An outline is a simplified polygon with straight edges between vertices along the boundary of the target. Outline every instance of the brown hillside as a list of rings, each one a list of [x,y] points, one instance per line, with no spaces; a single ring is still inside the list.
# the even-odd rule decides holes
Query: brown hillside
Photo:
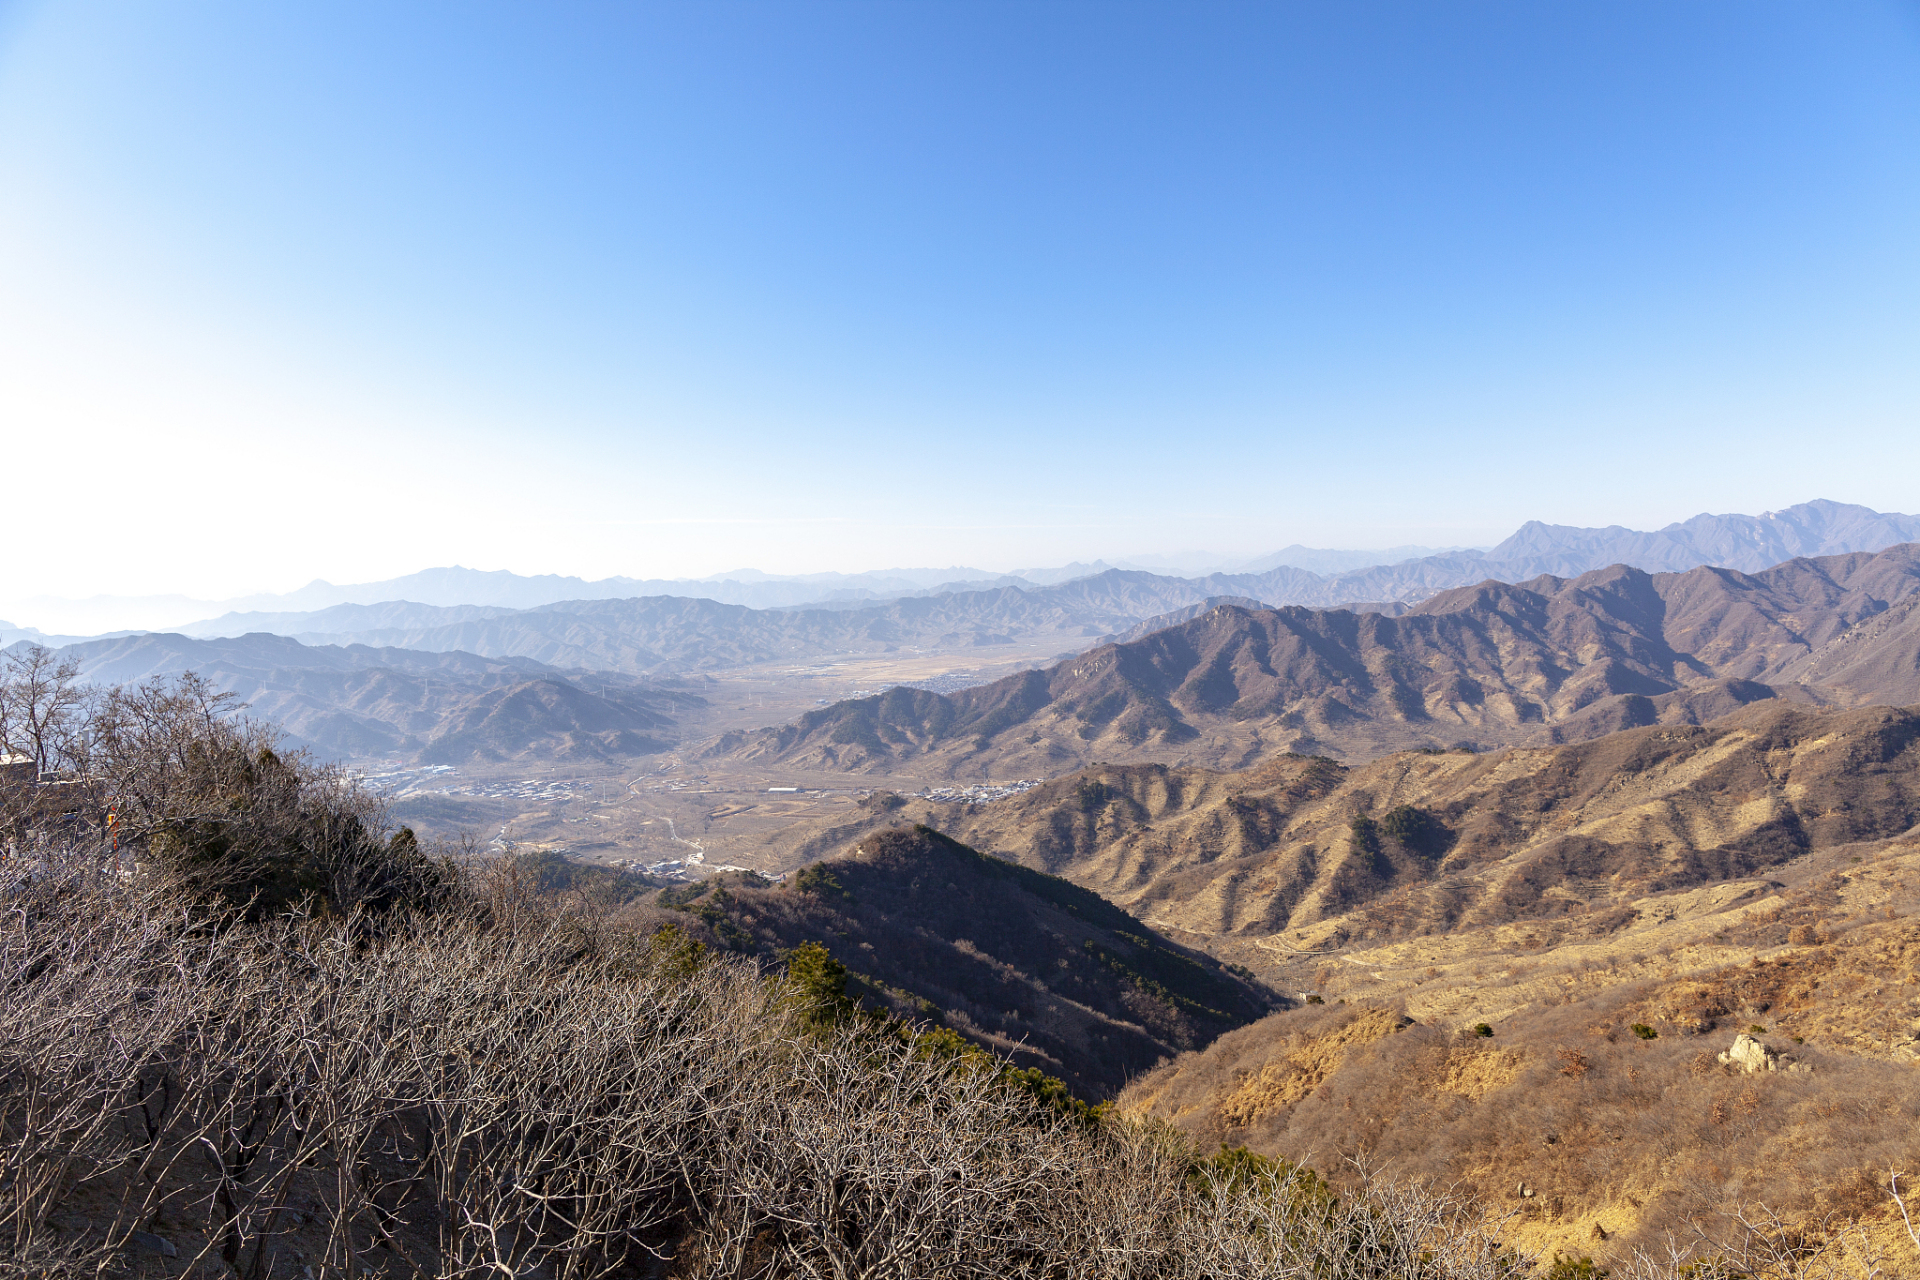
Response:
[[[1287,750],[1361,760],[1405,748],[1583,740],[1637,725],[1702,723],[1748,703],[1778,697],[1841,706],[1920,699],[1919,543],[1878,553],[1792,561],[1755,575],[1711,568],[1656,576],[1619,566],[1568,580],[1548,577],[1517,585],[1492,582],[1442,593],[1403,616],[1296,608],[1261,610],[1224,605],[1179,625],[951,696],[902,689],[813,711],[784,727],[722,737],[708,757],[828,772],[920,772],[950,777],[1050,776],[1099,760],[1158,761],[1236,768]]]
[[[1519,920],[1601,922],[1640,897],[1755,876],[1815,850],[1903,834],[1920,821],[1920,708],[1823,711],[1771,701],[1705,726],[1653,726],[1578,744],[1490,753],[1401,753],[1352,770],[1323,759],[1286,757],[1244,774],[1150,766],[1104,766],[942,819],[964,840],[1090,887],[1158,925],[1213,939],[1310,948],[1331,937],[1347,940],[1409,936]],[[1217,953],[1247,958],[1239,945]]]

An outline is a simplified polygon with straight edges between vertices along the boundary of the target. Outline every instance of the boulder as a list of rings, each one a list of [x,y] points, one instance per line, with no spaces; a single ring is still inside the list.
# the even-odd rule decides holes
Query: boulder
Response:
[[[1718,1061],[1723,1064],[1736,1067],[1745,1072],[1772,1071],[1779,1069],[1779,1056],[1777,1052],[1748,1033],[1740,1033],[1736,1037],[1730,1049],[1719,1054]]]

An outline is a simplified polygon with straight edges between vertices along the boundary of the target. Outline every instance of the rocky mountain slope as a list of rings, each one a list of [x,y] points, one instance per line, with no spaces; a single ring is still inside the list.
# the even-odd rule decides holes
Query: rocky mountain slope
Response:
[[[83,680],[99,684],[130,683],[192,671],[245,700],[252,715],[280,723],[294,743],[333,758],[419,757],[427,764],[526,758],[593,759],[659,750],[675,726],[675,708],[700,705],[695,695],[648,688],[631,680],[560,672],[530,660],[359,646],[307,646],[289,638],[263,634],[218,640],[149,634],[69,645],[58,653],[79,663]]]
[[[1814,1245],[1828,1213],[1867,1219],[1896,1274],[1920,1262],[1886,1214],[1885,1170],[1912,1166],[1920,1148],[1920,708],[1816,708],[1775,698],[1706,725],[1650,725],[1578,743],[1490,752],[1405,752],[1349,768],[1325,758],[1283,757],[1239,774],[1155,765],[1101,766],[980,806],[874,793],[866,821],[935,824],[973,846],[1098,891],[1171,939],[1251,969],[1291,1005],[1131,1081],[1116,1105],[1183,1130],[1205,1149],[1224,1142],[1311,1163],[1352,1151],[1400,1173],[1464,1187],[1510,1221],[1502,1229],[1516,1243],[1616,1262],[1698,1222],[1731,1254],[1747,1243],[1728,1214],[1762,1202]],[[827,855],[864,837],[858,823],[811,837]]]
[[[1102,894],[1168,938],[1249,968],[1291,1005],[1131,1081],[1116,1105],[1187,1132],[1206,1150],[1221,1142],[1315,1163],[1338,1151],[1474,1192],[1516,1243],[1614,1262],[1699,1222],[1733,1255],[1746,1241],[1726,1214],[1762,1202],[1814,1244],[1826,1214],[1866,1218],[1897,1265],[1920,1265],[1885,1214],[1885,1173],[1920,1158],[1920,708],[1819,708],[1775,698],[1706,725],[1650,725],[1578,743],[1490,752],[1404,752],[1350,768],[1325,758],[1283,757],[1238,774],[1157,765],[1101,766],[983,805],[874,793],[864,822],[795,838],[829,857],[880,825],[909,819]]]
[[[713,944],[776,958],[807,941],[819,941],[855,974],[865,1002],[919,1019],[933,1020],[1066,1081],[1080,1097],[1110,1097],[1125,1081],[1176,1051],[1203,1046],[1223,1032],[1248,1023],[1272,1007],[1262,989],[1202,955],[1171,943],[1102,898],[1062,880],[986,856],[926,828],[891,828],[869,835],[846,855],[812,865],[781,887],[742,877],[724,877],[662,892],[659,904],[680,909]]]
[[[1225,959],[1259,968],[1328,947],[1510,926],[1606,933],[1630,923],[1646,898],[1777,873],[1786,863],[1851,843],[1901,837],[1920,823],[1920,708],[1821,710],[1772,700],[1705,726],[1649,726],[1578,744],[1483,753],[1408,751],[1349,768],[1325,758],[1284,756],[1242,773],[1153,765],[1101,765],[981,806],[903,797],[892,815],[936,826],[983,850],[1089,888],[1150,923]],[[887,817],[788,837],[801,856],[831,856]]]
[[[810,712],[787,726],[721,738],[711,756],[822,771],[923,773],[957,777],[1053,776],[1096,760],[1152,760],[1237,768],[1286,750],[1361,760],[1395,749],[1580,740],[1634,725],[1703,722],[1748,703],[1780,696],[1832,705],[1920,702],[1920,544],[1883,552],[1791,561],[1754,575],[1712,568],[1656,576],[1619,566],[1567,580],[1547,577],[1516,585],[1493,582],[1442,593],[1402,615],[1219,606],[1181,625],[947,696],[902,688]]]

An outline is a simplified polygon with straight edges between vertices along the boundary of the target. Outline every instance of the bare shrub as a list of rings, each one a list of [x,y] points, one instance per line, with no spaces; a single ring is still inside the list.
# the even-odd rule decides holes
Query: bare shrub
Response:
[[[121,1248],[131,1232],[170,1226],[181,1254],[196,1262],[217,1257],[242,1274],[263,1271],[293,1216],[312,1221],[300,1239],[318,1261],[347,1273],[370,1257],[406,1259],[429,1275],[519,1271],[533,1259],[553,1262],[559,1274],[587,1276],[616,1271],[668,1229],[704,1189],[687,1169],[708,1167],[745,1088],[767,1075],[788,1023],[773,989],[741,965],[672,966],[648,947],[602,948],[564,916],[483,926],[472,913],[413,920],[370,941],[351,919],[287,921],[244,930],[204,930],[175,890],[154,892],[87,869],[41,865],[14,879],[0,941],[0,1015],[12,1033],[0,1050],[1,1225],[16,1254],[74,1247],[55,1212],[83,1206],[96,1253]]]
[[[379,799],[357,787],[341,769],[286,749],[273,728],[235,717],[236,701],[190,674],[177,679],[109,690],[98,699],[89,720],[87,752],[76,761],[101,817],[89,825],[100,839],[107,836],[105,815],[112,814],[111,841],[202,899],[216,900],[259,919],[297,907],[342,911],[424,905],[449,888],[449,875],[423,853],[409,830],[392,826]]]

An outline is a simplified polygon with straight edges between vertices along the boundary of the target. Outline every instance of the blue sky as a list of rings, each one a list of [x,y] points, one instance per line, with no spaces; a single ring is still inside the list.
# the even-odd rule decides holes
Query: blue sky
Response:
[[[994,568],[1202,548],[1250,556],[1282,546],[1493,542],[1525,519],[1653,527],[1703,511],[1757,511],[1820,496],[1913,512],[1920,496],[1920,5],[1887,3],[759,4],[93,4],[0,6],[0,425],[21,470],[64,479],[8,488],[15,524],[61,552],[9,570],[7,595],[183,591],[206,596],[384,577],[443,562],[603,577],[959,563]]]

